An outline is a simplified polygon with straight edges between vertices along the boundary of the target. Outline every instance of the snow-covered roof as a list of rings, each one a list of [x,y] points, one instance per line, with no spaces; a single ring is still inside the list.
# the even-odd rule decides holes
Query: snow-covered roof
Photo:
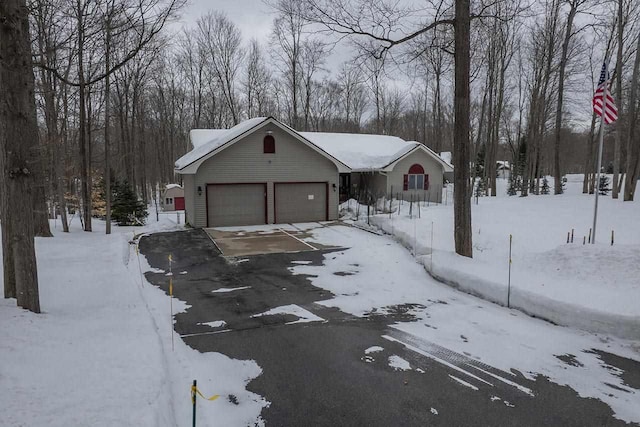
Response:
[[[444,161],[450,164],[452,164],[452,153],[448,151],[444,151],[446,152],[441,152],[439,155]]]
[[[302,136],[350,167],[354,171],[365,171],[382,169],[398,158],[415,148],[418,143],[409,143],[397,137],[381,135],[336,133],[300,132]]]
[[[510,169],[510,162],[508,161],[497,161],[496,164],[503,169]]]
[[[167,184],[165,188],[167,190],[175,188],[183,188],[178,184]]]
[[[187,153],[175,162],[175,169],[182,169],[207,155],[226,143],[232,140],[265,121],[266,117],[258,117],[252,119],[246,120],[227,130],[222,130],[218,129],[208,130],[197,129],[190,132],[190,136],[194,149]]]
[[[193,146],[193,148],[197,148],[219,137],[223,134],[229,131],[229,129],[194,129],[190,131],[190,140]]]
[[[398,137],[383,135],[339,133],[305,132],[298,132],[286,125],[270,117],[260,117],[244,121],[228,130],[220,129],[195,129],[190,132],[190,140],[195,148],[176,161],[175,168],[182,173],[195,173],[200,163],[226,147],[225,144],[230,143],[242,135],[268,122],[272,122],[280,126],[304,143],[334,161],[341,172],[378,171],[389,171],[395,163],[416,150],[422,150],[430,155],[443,166],[445,172],[453,171],[451,165],[444,161],[437,154],[421,143],[414,141],[408,142]]]

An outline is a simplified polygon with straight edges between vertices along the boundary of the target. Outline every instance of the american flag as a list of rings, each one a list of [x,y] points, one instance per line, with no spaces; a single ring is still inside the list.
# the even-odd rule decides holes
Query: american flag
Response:
[[[596,91],[593,98],[593,108],[595,113],[599,116],[603,116],[603,98],[606,91],[606,104],[604,114],[604,120],[606,124],[610,124],[616,121],[618,117],[618,112],[613,98],[608,89],[609,75],[606,62],[604,62],[602,68]]]

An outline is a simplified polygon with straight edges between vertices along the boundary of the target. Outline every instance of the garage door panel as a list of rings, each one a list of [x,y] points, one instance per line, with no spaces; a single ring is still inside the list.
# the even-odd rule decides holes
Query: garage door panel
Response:
[[[221,226],[252,225],[262,224],[266,224],[266,184],[219,184],[207,186],[207,199],[208,227]]]
[[[319,221],[323,221],[327,219],[327,183],[277,183],[274,185],[275,193],[275,218],[277,223],[289,223]]]

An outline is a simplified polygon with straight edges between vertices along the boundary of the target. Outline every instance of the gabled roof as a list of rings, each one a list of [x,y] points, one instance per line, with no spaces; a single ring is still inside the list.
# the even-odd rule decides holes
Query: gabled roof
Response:
[[[187,153],[175,162],[175,169],[179,171],[183,170],[189,166],[203,159],[213,153],[225,144],[244,134],[250,130],[265,122],[267,118],[263,117],[259,117],[244,121],[233,127],[227,130],[211,130],[210,132],[206,130],[191,130],[190,136],[194,149]]]
[[[417,150],[423,151],[435,160],[435,161],[443,166],[443,172],[453,172],[453,166],[448,163],[441,158],[438,154],[425,145],[412,140],[410,143],[418,144],[414,149],[395,160],[384,169],[391,170],[395,164],[413,152]]]
[[[257,130],[268,123],[272,123],[335,163],[340,172],[391,171],[395,164],[410,154],[419,150],[425,152],[437,162],[442,165],[445,172],[450,172],[454,169],[437,154],[421,143],[414,141],[408,142],[398,137],[383,135],[339,133],[305,132],[299,132],[271,117],[260,117],[244,121],[228,130],[212,129],[195,129],[190,132],[190,139],[194,149],[177,160],[175,164],[176,172],[184,174],[192,174],[196,172],[201,163],[233,144],[246,135]]]
[[[165,188],[167,190],[169,190],[175,188],[182,188],[181,185],[177,184],[167,184]]]
[[[289,134],[333,162],[340,172],[347,172],[350,170],[348,166],[302,136],[297,132],[288,126],[281,123],[272,117],[259,117],[244,121],[227,130],[218,130],[220,129],[206,130],[199,129],[190,131],[190,136],[194,149],[183,156],[175,162],[175,171],[182,174],[194,174],[203,162],[223,150],[229,147],[246,135],[261,128],[269,123],[276,125]]]

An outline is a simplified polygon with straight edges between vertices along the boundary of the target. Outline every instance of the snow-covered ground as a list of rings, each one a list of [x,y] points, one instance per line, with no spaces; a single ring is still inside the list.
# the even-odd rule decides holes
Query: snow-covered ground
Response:
[[[507,372],[518,371],[531,380],[545,377],[557,384],[571,386],[580,396],[599,399],[608,404],[618,418],[632,422],[640,422],[640,409],[638,392],[627,384],[621,371],[609,365],[600,352],[612,353],[635,360],[640,360],[640,343],[553,325],[549,323],[460,292],[429,277],[424,267],[414,259],[411,253],[388,236],[380,236],[347,226],[317,227],[310,231],[310,242],[348,247],[349,249],[325,254],[323,266],[294,264],[289,268],[293,273],[308,275],[315,286],[331,291],[336,297],[319,303],[358,316],[395,311],[393,306],[407,303],[418,304],[409,311],[417,320],[396,323],[392,329],[415,336],[424,343],[445,348]],[[389,365],[397,369],[412,369],[399,356],[389,359]],[[372,346],[362,355],[365,361],[372,360],[382,348]]]
[[[570,179],[566,196],[546,196],[481,198],[473,208],[475,259],[469,260],[453,255],[451,206],[423,206],[418,220],[409,218],[406,204],[399,215],[377,215],[371,221],[391,233],[410,250],[402,247],[389,236],[380,236],[349,227],[308,225],[309,241],[348,249],[326,255],[324,266],[292,262],[292,272],[309,275],[314,285],[330,290],[336,298],[322,303],[358,316],[390,310],[395,304],[418,303],[411,311],[418,321],[398,323],[392,327],[399,333],[407,333],[508,372],[514,369],[531,379],[546,377],[553,382],[571,387],[582,396],[599,399],[611,406],[617,418],[640,423],[638,393],[625,382],[624,373],[608,364],[603,351],[640,361],[640,343],[556,326],[456,291],[429,278],[431,223],[434,231],[433,272],[487,298],[505,302],[508,259],[508,234],[514,235],[511,303],[529,312],[542,309],[588,321],[584,328],[607,330],[613,321],[638,327],[638,317],[640,253],[640,202],[624,203],[602,197],[597,246],[582,245],[581,238],[590,226],[593,198],[579,194],[579,184]],[[254,361],[233,360],[219,353],[200,353],[190,348],[173,332],[169,299],[160,289],[147,284],[142,274],[151,268],[129,242],[135,234],[163,230],[181,232],[173,216],[165,216],[155,223],[152,215],[148,228],[116,228],[111,236],[104,235],[104,223],[94,220],[94,233],[81,232],[77,219],[68,235],[55,227],[53,239],[37,239],[42,315],[15,308],[15,300],[0,300],[0,426],[168,426],[189,424],[191,413],[190,388],[193,378],[207,397],[218,393],[222,397],[212,402],[198,400],[199,425],[252,426],[268,402],[262,397],[246,391],[246,384],[262,372]],[[287,306],[275,311],[296,315],[303,321],[322,321],[315,314]],[[394,369],[415,369],[397,354],[386,361]],[[372,345],[362,357],[376,358],[383,348]],[[616,244],[610,247],[606,237],[612,228],[616,230]],[[467,388],[475,387],[466,377],[451,377]],[[566,245],[566,232],[575,229],[574,244]],[[187,307],[174,298],[174,313]],[[265,234],[280,226],[265,226]],[[219,320],[211,327],[225,327]]]
[[[143,256],[137,257],[135,247],[129,243],[135,233],[177,229],[175,222],[161,216],[160,223],[151,218],[150,226],[142,228],[115,227],[111,236],[104,235],[104,223],[94,220],[94,233],[82,232],[78,221],[72,221],[72,233],[62,233],[59,222],[53,230],[55,237],[36,241],[42,314],[36,314],[17,308],[14,299],[0,299],[0,407],[0,425],[13,427],[122,426],[145,427],[185,425],[191,422],[190,386],[195,378],[204,395],[218,394],[222,397],[212,402],[199,400],[198,417],[200,425],[213,425],[213,420],[225,420],[224,425],[235,426],[253,425],[266,401],[245,389],[246,384],[262,372],[255,362],[234,360],[218,353],[202,354],[186,346],[177,335],[173,336],[169,298],[163,292],[147,283],[141,273],[150,269]],[[185,308],[185,304],[173,299],[174,313]],[[237,404],[230,401],[228,395],[235,395]],[[2,278],[0,263],[0,287]]]
[[[513,236],[512,252],[510,306],[560,324],[640,340],[640,222],[640,200],[625,202],[600,195],[596,245],[582,244],[588,238],[593,218],[594,196],[581,194],[582,175],[569,175],[565,195],[532,195],[526,198],[506,195],[507,180],[498,180],[498,197],[480,197],[472,206],[473,260],[454,254],[453,229],[453,209],[451,204],[422,206],[419,212],[415,204],[409,216],[409,203],[405,202],[399,208],[395,200],[392,214],[381,214],[370,217],[371,224],[393,235],[417,257],[434,276],[456,287],[507,306],[509,274],[509,238]],[[359,223],[366,223],[366,207],[359,209]],[[356,205],[352,202],[342,206],[354,216]],[[573,243],[567,244],[567,234],[573,232]],[[616,239],[611,246],[611,231]],[[446,199],[453,200],[450,193]],[[640,199],[640,190],[635,197]]]

